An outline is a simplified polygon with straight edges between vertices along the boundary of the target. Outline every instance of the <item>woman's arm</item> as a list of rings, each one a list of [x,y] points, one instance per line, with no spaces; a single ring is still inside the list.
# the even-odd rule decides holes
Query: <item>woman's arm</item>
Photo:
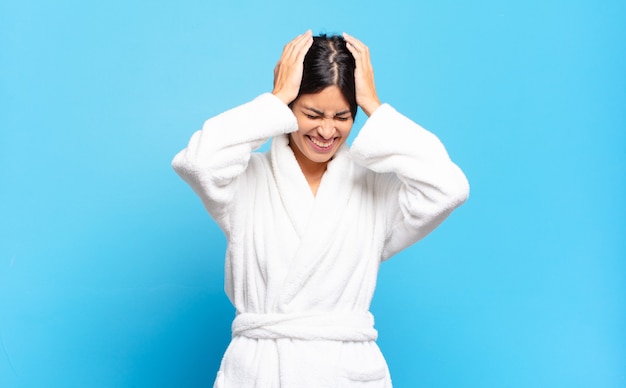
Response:
[[[313,42],[312,33],[309,29],[285,45],[283,52],[274,70],[274,88],[271,94],[267,93],[246,104],[230,110],[206,121],[202,129],[194,133],[187,147],[177,154],[172,163],[175,170],[194,190],[200,197],[208,211],[226,233],[229,227],[229,207],[236,190],[236,179],[242,175],[247,168],[251,153],[271,137],[297,130],[297,121],[288,105],[297,95],[302,77],[304,56]]]
[[[437,137],[406,117],[397,112],[389,105],[383,103],[370,117],[355,139],[351,148],[351,153],[355,161],[380,174],[376,183],[376,190],[380,192],[387,220],[388,235],[383,253],[383,260],[418,241],[437,227],[452,211],[466,200],[469,194],[469,185],[465,176],[458,166],[451,161],[444,147]]]
[[[175,170],[193,189],[198,195],[211,215],[226,232],[228,226],[228,208],[236,190],[235,180],[246,170],[252,152],[273,136],[291,132],[297,129],[296,119],[290,109],[278,97],[266,92],[250,102],[225,112],[206,121],[201,129],[193,134],[187,147],[181,151],[174,157],[172,165]]]
[[[419,240],[439,225],[452,211],[466,200],[469,194],[469,185],[464,174],[450,159],[445,149],[437,137],[396,111],[387,104],[381,105],[376,92],[373,70],[368,47],[357,39],[344,33],[349,49],[355,58],[355,81],[357,102],[369,118],[352,145],[351,152],[355,161],[380,174],[376,182],[376,190],[380,192],[388,222],[387,227],[388,233],[382,259],[385,259]]]

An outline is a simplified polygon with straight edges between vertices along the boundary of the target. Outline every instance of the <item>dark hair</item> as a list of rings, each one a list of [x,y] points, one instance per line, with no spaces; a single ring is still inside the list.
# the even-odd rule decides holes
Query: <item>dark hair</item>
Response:
[[[329,36],[323,35],[313,37],[313,43],[309,50],[305,56],[303,64],[304,65],[303,76],[298,95],[317,93],[329,86],[337,86],[350,106],[350,110],[353,118],[356,116],[357,108],[354,73],[355,65],[355,61],[353,56],[347,48],[344,38],[340,36]]]

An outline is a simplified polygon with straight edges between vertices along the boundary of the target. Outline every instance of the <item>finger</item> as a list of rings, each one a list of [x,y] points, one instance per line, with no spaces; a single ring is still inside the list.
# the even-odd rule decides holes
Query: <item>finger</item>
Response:
[[[348,49],[356,56],[364,56],[369,57],[369,48],[359,40],[352,36],[346,33],[343,33],[344,39],[346,40]]]
[[[312,34],[311,30],[310,29],[297,36],[289,42],[288,42],[286,46],[292,45],[296,43],[305,39]]]
[[[344,39],[349,42],[355,46],[360,47],[366,47],[366,45],[358,39],[344,32],[343,35]]]
[[[287,57],[293,60],[301,61],[313,42],[312,34],[311,30],[309,30],[303,34],[293,41],[289,51]]]
[[[311,33],[309,33],[301,43],[298,48],[297,54],[297,58],[298,62],[302,62],[307,52],[308,52],[314,41]]]
[[[347,43],[346,46],[347,48],[352,54],[355,59],[356,62],[360,62],[362,58],[362,53],[360,49],[355,45],[349,42],[345,42]]]
[[[347,46],[346,44],[347,49],[348,49],[355,59],[359,57],[360,56],[358,50],[358,49],[348,42],[347,41]]]
[[[304,33],[299,35],[291,41],[285,45],[284,49],[283,54],[291,55],[294,51],[298,51],[298,50],[304,42],[305,43],[310,39],[312,35],[312,31],[309,29]]]
[[[371,67],[370,60],[369,51],[364,48],[360,48],[349,43],[346,46],[352,54],[355,60],[355,64],[357,68],[361,68],[362,69],[366,68]]]
[[[281,63],[281,62],[285,62],[292,56],[295,39],[285,45],[282,52],[278,62]]]
[[[361,51],[361,48],[365,45],[357,39],[350,35],[346,33],[343,33],[343,36],[347,43],[349,44],[356,49],[356,50]]]

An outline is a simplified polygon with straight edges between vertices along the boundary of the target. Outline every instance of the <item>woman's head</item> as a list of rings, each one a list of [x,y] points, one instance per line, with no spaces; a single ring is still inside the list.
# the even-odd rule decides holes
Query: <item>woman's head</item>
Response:
[[[303,61],[303,75],[298,96],[290,105],[298,123],[298,131],[290,133],[290,145],[297,159],[301,164],[310,162],[325,164],[331,160],[341,145],[345,143],[350,133],[353,124],[357,109],[354,74],[355,62],[354,58],[348,50],[344,39],[338,36],[320,36],[315,38]]]
[[[313,42],[304,59],[304,64],[303,76],[298,96],[317,93],[330,86],[337,86],[348,103],[354,120],[357,110],[354,73],[355,65],[354,58],[347,48],[344,38],[340,36],[332,36],[320,35],[313,38]]]

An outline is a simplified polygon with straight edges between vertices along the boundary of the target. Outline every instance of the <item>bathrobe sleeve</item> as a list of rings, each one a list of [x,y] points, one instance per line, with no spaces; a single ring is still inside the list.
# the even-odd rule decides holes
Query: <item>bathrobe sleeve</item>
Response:
[[[236,182],[246,170],[253,151],[261,146],[271,137],[297,130],[297,121],[291,110],[279,99],[271,93],[266,93],[247,103],[227,111],[206,121],[201,129],[193,134],[186,148],[179,152],[172,161],[173,168],[192,188],[202,200],[209,213],[226,233],[229,229],[229,208],[236,191]]]
[[[437,137],[406,117],[399,113],[388,104],[383,104],[371,115],[353,142],[351,149],[352,157],[356,162],[377,173],[374,177],[374,186],[385,213],[387,235],[383,251],[383,260],[418,241],[438,226],[452,211],[466,200],[469,194],[469,184],[463,172],[450,159],[443,145]]]

